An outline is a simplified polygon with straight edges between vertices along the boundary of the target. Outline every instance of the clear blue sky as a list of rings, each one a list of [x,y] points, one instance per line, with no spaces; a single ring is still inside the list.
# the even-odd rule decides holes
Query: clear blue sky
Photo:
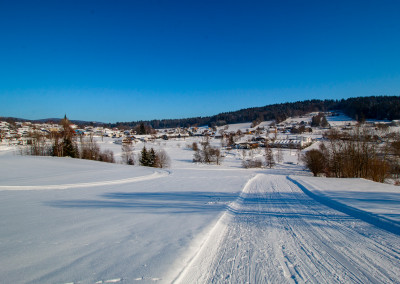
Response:
[[[313,1],[301,0],[249,1],[187,0],[183,1],[121,0],[38,1],[0,0],[0,116],[11,116],[32,119],[62,117],[66,113],[70,119],[110,122],[213,115],[222,112],[289,101],[376,95],[400,95],[400,1]]]

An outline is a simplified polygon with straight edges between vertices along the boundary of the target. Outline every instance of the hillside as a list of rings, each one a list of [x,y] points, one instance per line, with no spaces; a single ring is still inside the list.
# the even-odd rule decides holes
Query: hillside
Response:
[[[150,125],[154,128],[161,128],[184,127],[208,125],[209,126],[221,126],[226,124],[230,124],[256,121],[259,122],[273,120],[280,122],[290,117],[303,115],[311,112],[336,110],[344,113],[352,118],[357,120],[368,119],[400,119],[400,96],[373,96],[369,97],[358,97],[339,100],[309,100],[287,103],[268,105],[261,107],[248,108],[230,112],[221,113],[213,116],[205,117],[197,117],[182,119],[169,119],[145,121],[121,122],[111,125],[119,127],[133,127],[141,123]]]
[[[195,117],[180,119],[168,119],[109,123],[77,120],[70,121],[78,125],[101,125],[110,127],[127,128],[132,128],[142,123],[157,129],[164,128],[187,127],[207,125],[211,127],[237,123],[252,122],[259,122],[273,120],[280,122],[290,117],[305,115],[307,113],[321,111],[339,111],[358,121],[362,121],[366,119],[384,119],[391,120],[400,119],[400,96],[372,96],[368,97],[359,97],[337,100],[307,100],[295,102],[290,102],[243,109],[235,111],[221,113],[216,115],[204,117]],[[30,120],[21,118],[5,117],[0,117],[1,120],[41,122],[53,122],[58,123],[61,119],[56,118],[46,119]]]
[[[224,163],[220,166],[192,163],[193,152],[183,145],[201,141],[201,136],[157,142],[137,142],[135,152],[144,147],[164,147],[172,159],[171,167],[167,170],[66,158],[23,156],[15,155],[9,146],[0,146],[0,206],[1,222],[0,238],[2,283],[138,283],[226,283],[396,283],[400,274],[400,242],[399,231],[377,224],[377,220],[384,220],[399,229],[399,213],[400,195],[398,186],[378,184],[360,179],[326,179],[309,177],[309,173],[296,163],[296,153],[290,149],[284,149],[284,162],[271,169],[245,169],[240,167],[242,151],[234,149],[226,153]],[[101,143],[102,147],[115,147],[110,138]]]

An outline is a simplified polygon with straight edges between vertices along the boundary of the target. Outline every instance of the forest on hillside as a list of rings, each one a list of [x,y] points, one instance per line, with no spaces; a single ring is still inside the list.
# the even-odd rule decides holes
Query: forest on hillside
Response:
[[[168,128],[181,127],[202,126],[207,125],[211,127],[216,126],[221,126],[227,124],[250,122],[258,122],[270,120],[274,120],[278,123],[290,117],[303,115],[310,112],[322,111],[339,111],[361,122],[366,119],[377,119],[381,120],[385,119],[389,120],[400,119],[400,96],[372,96],[368,97],[359,97],[337,100],[309,100],[287,103],[276,104],[244,109],[236,111],[221,113],[213,116],[201,117],[195,117],[183,119],[166,119],[146,121],[118,122],[114,124],[109,124],[109,126],[123,128],[131,128],[141,124],[149,125],[154,128]]]
[[[225,112],[212,116],[187,118],[181,119],[164,119],[144,121],[139,121],[108,123],[79,121],[75,120],[70,121],[80,126],[91,125],[95,126],[116,127],[123,129],[129,129],[137,127],[142,124],[155,129],[180,127],[209,126],[211,127],[237,123],[250,122],[257,124],[262,121],[274,120],[278,123],[290,117],[304,115],[311,112],[336,111],[341,112],[358,121],[362,122],[366,119],[389,120],[395,120],[400,119],[400,96],[372,96],[368,97],[359,97],[337,100],[309,100],[294,102],[290,102],[243,109],[237,111]],[[4,117],[0,119],[12,122],[18,121],[45,122],[60,123],[61,119],[55,119],[29,120],[17,118]]]

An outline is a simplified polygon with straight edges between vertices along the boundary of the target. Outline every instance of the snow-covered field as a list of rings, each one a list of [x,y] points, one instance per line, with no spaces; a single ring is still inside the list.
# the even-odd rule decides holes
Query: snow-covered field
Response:
[[[64,158],[22,156],[14,154],[13,149],[2,147],[0,153],[0,283],[257,283],[400,283],[400,188],[358,179],[339,180],[311,177],[298,163],[296,150],[284,149],[284,162],[271,169],[241,169],[241,157],[250,153],[239,150],[229,150],[221,166],[192,163],[193,151],[187,148],[196,138],[146,143],[146,148],[165,149],[172,161],[169,169],[157,169]],[[99,140],[100,147],[114,150],[118,162],[122,147],[113,143],[110,138]],[[135,147],[136,154],[144,145],[140,142]],[[252,155],[261,157],[262,152],[254,151]]]

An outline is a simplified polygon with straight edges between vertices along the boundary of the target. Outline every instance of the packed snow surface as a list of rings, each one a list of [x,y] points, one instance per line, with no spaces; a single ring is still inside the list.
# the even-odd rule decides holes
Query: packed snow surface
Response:
[[[284,175],[273,175],[259,174],[249,181],[236,201],[231,204],[226,212],[215,226],[197,254],[177,279],[177,283],[334,283],[385,283],[398,282],[400,273],[399,258],[399,238],[321,204],[310,198]]]
[[[0,152],[0,283],[274,283],[400,283],[400,234],[391,228],[399,223],[400,191],[398,187],[357,179],[340,180],[310,177],[297,162],[297,153],[288,149],[284,151],[284,162],[271,169],[243,169],[240,165],[244,151],[233,150],[223,153],[226,157],[221,166],[211,166],[192,163],[193,152],[185,146],[194,141],[187,140],[149,144],[145,147],[164,148],[172,159],[170,169],[156,169],[63,158],[18,156],[11,151]],[[100,147],[118,147],[105,139]],[[136,144],[135,153],[139,152],[143,144]]]

